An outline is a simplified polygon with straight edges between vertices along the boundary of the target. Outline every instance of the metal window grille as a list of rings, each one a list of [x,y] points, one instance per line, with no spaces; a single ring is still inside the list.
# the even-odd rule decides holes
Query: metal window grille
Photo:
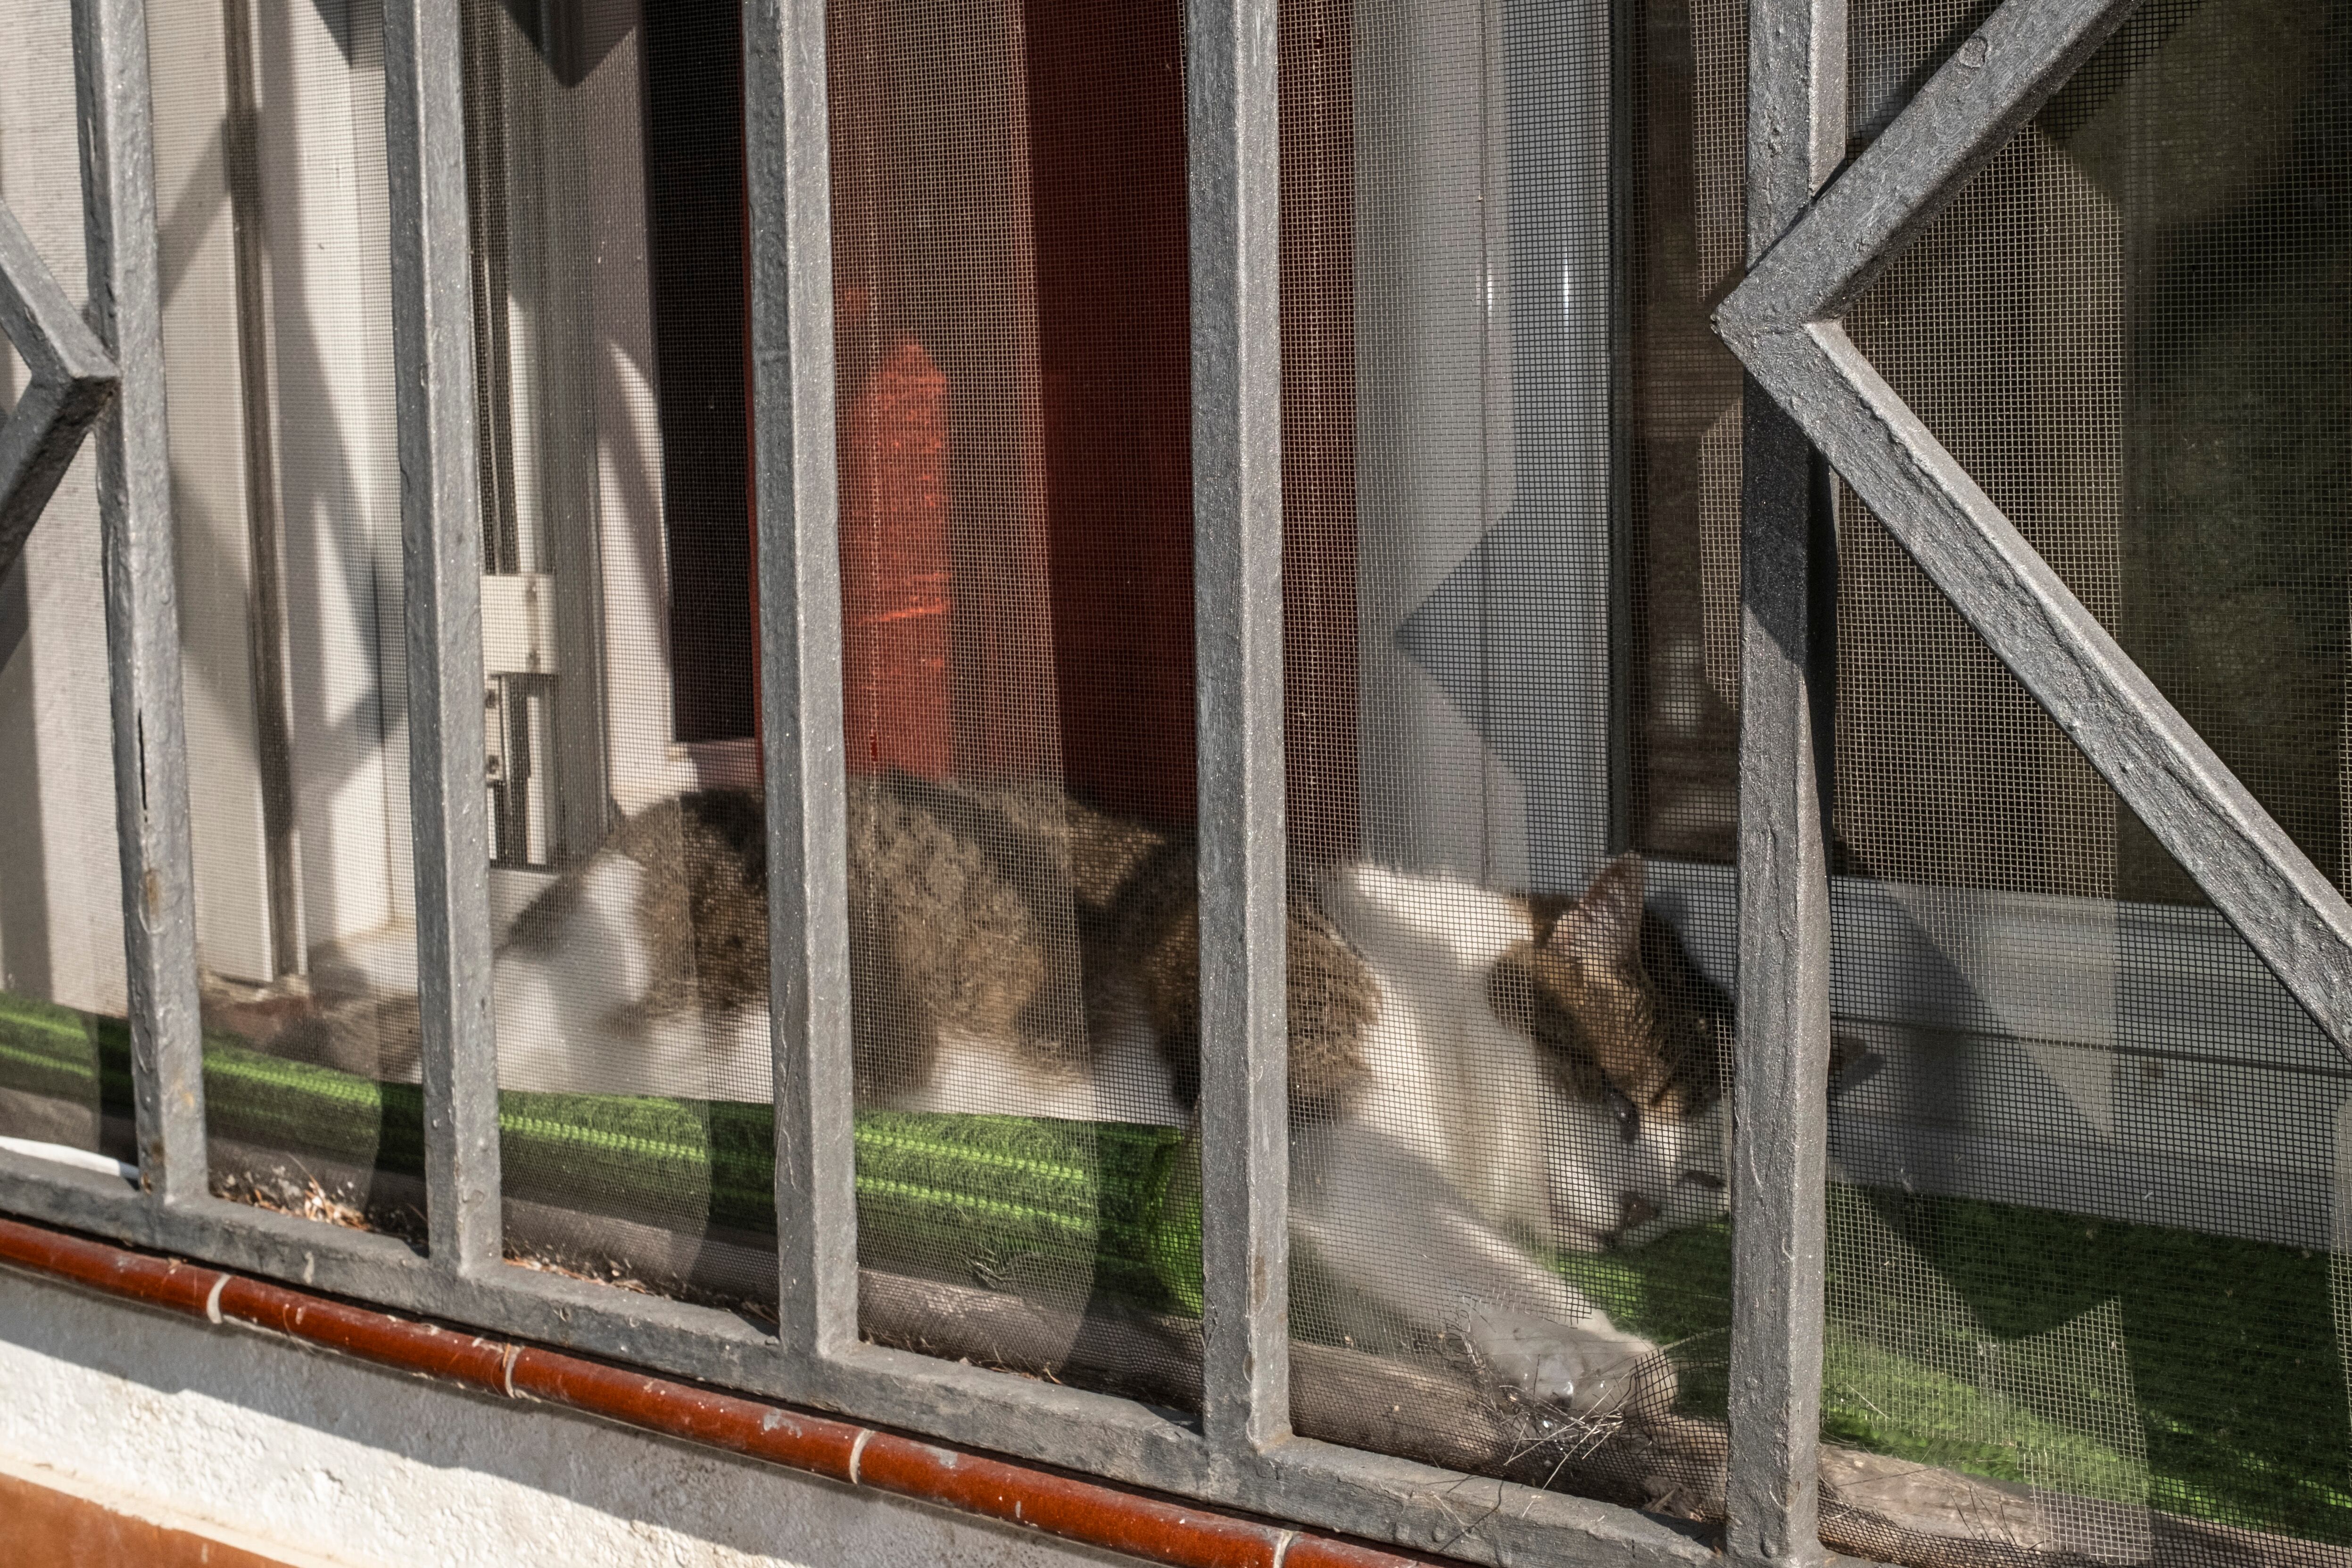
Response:
[[[761,766],[770,878],[776,1303],[774,1326],[503,1263],[490,867],[541,864],[541,839],[491,822],[485,756],[485,563],[515,574],[514,478],[486,484],[459,0],[386,0],[382,16],[415,877],[425,1235],[333,1228],[215,1197],[209,1188],[143,0],[74,0],[90,300],[86,321],[0,209],[0,316],[31,386],[0,431],[0,555],[13,554],[86,434],[94,435],[102,519],[138,1183],[0,1151],[0,1200],[13,1212],[1148,1487],[1488,1561],[1699,1561],[1706,1549],[1636,1511],[1493,1479],[1461,1479],[1293,1433],[1285,1070],[1284,325],[1276,0],[1191,0],[1184,18],[1202,1043],[1200,1413],[1003,1374],[860,1340],[825,8],[815,0],[747,0],[741,14]],[[1719,1514],[1739,1563],[1817,1562],[1832,1036],[1832,834],[1825,821],[1837,539],[1830,474],[1867,508],[2295,998],[2330,1041],[2352,1052],[2352,910],[1855,345],[1841,321],[1978,171],[2132,12],[2135,0],[2003,0],[1850,157],[1846,0],[1748,0],[1744,279],[1722,300],[1714,326],[1745,368],[1739,415],[1738,1044],[1727,1472]]]

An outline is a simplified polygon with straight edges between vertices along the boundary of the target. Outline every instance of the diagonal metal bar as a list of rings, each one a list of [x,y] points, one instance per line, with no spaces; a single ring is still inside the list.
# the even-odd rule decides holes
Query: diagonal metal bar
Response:
[[[117,370],[100,338],[84,320],[4,199],[0,197],[0,331],[8,337],[34,380],[113,381]]]
[[[825,15],[824,0],[747,0],[743,12],[753,428],[763,753],[768,845],[780,1337],[784,1363],[815,1376],[814,1365],[857,1347],[855,1173],[843,726]]]
[[[1824,453],[1860,496],[2340,1048],[2352,1056],[2352,909],[1834,323],[1836,316],[2128,14],[2135,0],[2010,0],[1937,71],[1897,121],[1831,185],[1717,311],[1717,328],[1757,382]]]
[[[1869,363],[1836,323],[1818,323],[1769,338],[1751,351],[1750,373],[1784,405],[1934,581],[2336,1044],[2352,1056],[2352,909]]]
[[[1248,1452],[1290,1435],[1283,690],[1281,407],[1276,7],[1272,0],[1193,0],[1188,7],[1186,68],[1199,742],[1204,1430],[1219,1445]]]
[[[0,326],[30,373],[29,384],[0,428],[0,574],[7,572],[112,391],[117,370],[99,338],[85,322],[8,208],[0,200]]]
[[[411,772],[429,1249],[437,1266],[459,1273],[496,1270],[502,1259],[497,1064],[493,1029],[480,605],[481,549],[459,20],[457,0],[388,0],[383,10],[385,100],[411,749]]]
[[[72,19],[85,209],[89,330],[111,347],[121,375],[111,407],[98,426],[97,467],[135,1121],[142,1182],[155,1205],[200,1203],[207,1194],[198,987],[179,625],[163,368],[144,0],[75,0]]]
[[[1716,328],[1736,353],[1764,333],[1837,317],[1943,208],[1973,174],[2051,97],[2135,7],[2139,0],[2007,0],[1928,81],[1890,126],[1791,223],[1717,312]]]

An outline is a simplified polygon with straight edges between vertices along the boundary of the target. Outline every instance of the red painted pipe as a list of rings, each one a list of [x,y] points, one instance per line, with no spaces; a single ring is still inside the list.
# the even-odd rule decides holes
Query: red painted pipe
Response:
[[[234,1319],[386,1366],[465,1384],[483,1392],[558,1405],[663,1435],[1181,1568],[1396,1568],[1424,1560],[1127,1491],[1081,1479],[535,1347],[395,1317],[277,1285],[0,1217],[0,1261],[121,1298],[220,1322]]]

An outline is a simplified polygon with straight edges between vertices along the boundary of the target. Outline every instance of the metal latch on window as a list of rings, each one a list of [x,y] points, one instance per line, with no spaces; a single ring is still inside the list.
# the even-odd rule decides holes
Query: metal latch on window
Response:
[[[551,753],[553,677],[557,670],[553,577],[548,574],[499,574],[481,577],[481,623],[486,684],[485,782],[488,794],[492,864],[540,869],[552,864],[552,803],[549,797],[547,763]]]
[[[557,672],[553,579],[549,573],[485,575],[481,580],[481,620],[485,674],[493,677],[503,675],[550,675]]]

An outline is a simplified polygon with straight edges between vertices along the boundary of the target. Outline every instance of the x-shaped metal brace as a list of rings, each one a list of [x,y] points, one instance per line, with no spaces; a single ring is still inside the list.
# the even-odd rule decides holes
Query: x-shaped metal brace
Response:
[[[0,427],[0,574],[5,574],[18,557],[36,522],[78,451],[84,435],[103,410],[117,381],[117,367],[95,332],[83,320],[7,206],[0,200],[0,327],[30,373],[29,385]]]
[[[1717,311],[1715,327],[1762,389],[1784,410],[2333,1039],[2352,1056],[2352,909],[1862,353],[1840,323],[1857,296],[2130,13],[2137,0],[2007,0],[1931,78],[1900,116],[1813,199]]]

